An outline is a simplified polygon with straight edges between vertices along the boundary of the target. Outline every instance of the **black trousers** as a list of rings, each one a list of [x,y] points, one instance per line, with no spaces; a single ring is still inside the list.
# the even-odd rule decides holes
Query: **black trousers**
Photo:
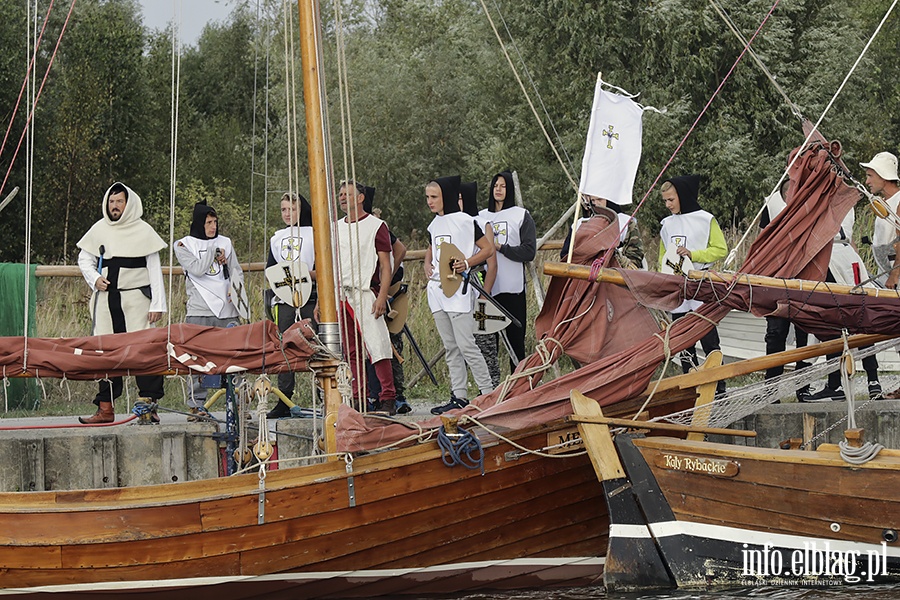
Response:
[[[160,375],[152,375],[148,376],[136,376],[135,378],[139,392],[139,397],[157,400],[161,399],[164,395],[164,378]],[[121,396],[123,389],[123,377],[112,377],[107,380],[101,380],[99,383],[99,390],[97,395],[93,401],[95,405],[99,406],[101,402],[110,402]]]
[[[296,317],[297,309],[287,304],[277,303],[273,306],[273,315],[280,334],[285,331],[296,322]],[[295,387],[295,372],[280,372],[277,379],[278,388],[288,399],[292,398]],[[313,318],[315,307],[317,300],[317,294],[312,293],[307,303],[299,309],[301,319],[310,319],[315,329],[316,323]]]
[[[765,336],[766,350],[766,354],[771,354],[784,351],[786,348],[786,342],[791,324],[790,320],[779,317],[766,317],[767,327]],[[794,325],[796,345],[797,348],[804,347],[808,344],[808,334],[800,328]],[[784,371],[784,365],[768,368],[765,374],[765,380],[782,375]],[[800,360],[796,365],[797,370],[808,367],[809,363]]]
[[[862,359],[862,364],[867,376],[868,382],[878,382],[878,363],[875,354]],[[840,369],[829,373],[827,379],[827,387],[830,389],[836,389],[842,386]],[[829,269],[826,275],[826,282],[835,282],[835,279],[830,269]],[[836,334],[832,336],[819,337],[824,341],[835,339],[841,336]],[[826,359],[831,359],[840,356],[841,353],[827,354]],[[867,346],[860,349],[868,348],[872,346]]]
[[[505,308],[520,321],[521,327],[516,327],[512,322],[505,328],[506,334],[515,353],[518,361],[522,361],[526,357],[525,340],[525,329],[527,318],[527,311],[526,294],[524,290],[522,292],[516,293],[502,293],[494,295],[495,300]],[[512,361],[510,361],[510,371],[516,369]]]
[[[717,328],[715,326],[699,340],[703,350],[707,355],[714,350],[720,350],[720,337],[719,339]],[[690,369],[699,366],[699,362],[697,358],[696,344],[685,349],[681,359],[681,364],[683,373],[688,373]],[[724,393],[726,387],[724,381],[718,381],[716,393]],[[687,313],[672,313],[673,321],[685,316]]]

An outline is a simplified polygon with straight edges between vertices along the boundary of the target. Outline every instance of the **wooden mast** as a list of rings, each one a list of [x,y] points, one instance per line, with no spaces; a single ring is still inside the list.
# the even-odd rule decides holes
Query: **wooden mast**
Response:
[[[319,4],[317,0],[298,0],[299,25],[307,140],[309,177],[317,277],[319,316],[318,330],[320,338],[335,355],[340,356],[341,350],[337,311],[334,263],[332,252],[332,225],[328,208],[330,199],[329,178],[329,161],[323,112],[324,92],[320,75],[321,62]],[[335,375],[337,361],[325,361],[315,365],[316,376],[325,394],[325,450],[330,455],[336,452],[334,427],[341,398],[337,389]]]

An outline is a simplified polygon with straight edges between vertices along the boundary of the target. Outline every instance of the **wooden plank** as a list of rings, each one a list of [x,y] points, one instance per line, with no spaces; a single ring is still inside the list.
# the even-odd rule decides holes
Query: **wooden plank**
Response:
[[[21,464],[22,466],[21,491],[33,492],[45,490],[44,451],[44,440],[40,438],[21,440],[20,447]]]
[[[118,486],[118,477],[116,444],[116,440],[115,436],[109,435],[101,435],[91,438],[92,470],[93,485],[97,488],[114,488]]]
[[[207,577],[213,574],[222,576],[240,575],[239,557],[235,555],[225,555],[169,564],[162,568],[157,565],[142,565],[122,567],[114,569],[65,568],[52,570],[23,568],[4,570],[3,577],[15,583],[16,587],[28,587],[70,584],[74,582],[87,583],[110,581],[146,581],[157,582],[162,578],[167,579],[197,577]],[[110,598],[117,597],[111,593]]]
[[[796,463],[835,466],[849,468],[848,464],[838,457],[825,453],[797,450],[782,450],[706,442],[700,443],[666,437],[649,437],[642,439],[635,439],[635,445],[641,448],[686,452],[713,453],[717,456],[732,458],[760,460],[773,463]],[[851,468],[865,470],[882,470],[893,471],[900,470],[900,459],[895,456],[886,455],[880,456],[862,465],[853,465]]]
[[[719,428],[698,427],[673,423],[643,421],[615,418],[572,415],[567,420],[581,424],[610,425],[640,429],[680,432],[695,432],[719,435],[732,435],[740,437],[756,437],[757,432],[753,431]]]
[[[698,394],[698,398],[695,404],[695,410],[692,417],[692,427],[707,428],[710,417],[710,409],[708,405],[713,401],[716,393],[717,382],[710,382],[697,387]],[[703,364],[699,366],[698,370],[706,370],[717,366],[721,366],[723,358],[722,352],[718,350],[714,350],[707,357]],[[707,432],[697,431],[693,431],[687,434],[687,439],[693,441],[703,441]]]
[[[187,458],[185,448],[185,441],[186,434],[182,432],[176,434],[164,432],[161,440],[162,446],[161,450],[162,456],[162,469],[163,483],[176,483],[188,480],[187,469]]]
[[[574,413],[573,420],[578,422],[578,427],[599,481],[606,481],[612,479],[624,478],[625,474],[614,446],[607,422],[598,402],[573,389],[570,393],[570,399]]]
[[[96,510],[74,513],[69,512],[32,514],[24,518],[19,514],[0,513],[0,545],[87,545],[112,541],[172,537],[200,531],[200,516],[196,503],[179,506],[108,511]],[[164,538],[162,543],[172,543]]]
[[[536,531],[550,535],[558,526],[598,518],[597,503],[602,506],[602,491],[599,485],[586,485],[596,480],[584,461],[577,477],[568,472],[546,479],[525,479],[521,486],[468,497],[460,495],[452,502],[421,509],[421,497],[410,498],[398,509],[389,501],[367,506],[371,510],[379,513],[390,512],[393,519],[380,522],[364,518],[365,525],[357,530],[341,531],[313,541],[305,540],[279,548],[264,548],[244,554],[244,570],[251,568],[249,561],[253,559],[253,568],[263,569],[275,557],[302,555],[310,561],[304,570],[316,569],[343,570],[362,564],[378,567],[419,567],[450,562],[490,558],[511,558],[515,556],[498,549]],[[571,505],[586,500],[593,505],[588,513],[571,510]]]

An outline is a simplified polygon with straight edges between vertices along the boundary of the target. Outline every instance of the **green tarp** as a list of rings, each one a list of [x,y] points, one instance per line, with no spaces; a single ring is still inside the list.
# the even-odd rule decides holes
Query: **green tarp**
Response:
[[[25,336],[25,264],[0,263],[0,307],[0,336]],[[16,378],[3,381],[8,384],[4,395],[0,389],[0,403],[8,403],[8,410],[22,408],[34,408],[40,400],[39,388],[35,379],[20,379]],[[35,276],[36,265],[31,265],[28,275],[28,337],[34,337],[36,329],[35,316],[37,289],[37,280]]]

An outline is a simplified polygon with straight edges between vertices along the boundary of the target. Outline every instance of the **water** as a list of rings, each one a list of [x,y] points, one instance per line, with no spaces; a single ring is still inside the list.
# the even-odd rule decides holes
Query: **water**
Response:
[[[900,600],[900,585],[865,586],[861,585],[843,585],[824,588],[762,586],[719,591],[672,591],[652,593],[608,593],[601,587],[574,588],[555,590],[540,589],[510,592],[491,592],[472,594],[459,598],[459,600],[590,600],[594,599],[615,600],[736,600],[741,599],[796,600]]]

